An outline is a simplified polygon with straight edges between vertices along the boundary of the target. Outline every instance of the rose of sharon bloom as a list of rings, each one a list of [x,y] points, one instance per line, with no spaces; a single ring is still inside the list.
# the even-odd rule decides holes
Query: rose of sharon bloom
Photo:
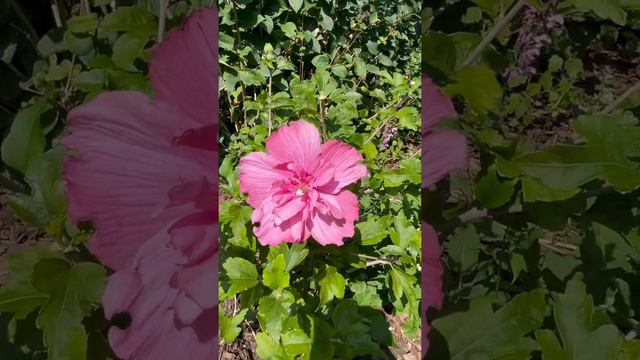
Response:
[[[257,224],[254,228],[254,233],[262,245],[277,245],[283,242],[292,243],[304,242],[311,236],[322,245],[343,245],[343,237],[351,237],[354,233],[354,222],[359,219],[358,198],[344,187],[367,175],[366,166],[360,163],[363,159],[360,153],[351,146],[333,139],[321,144],[321,135],[315,126],[303,120],[298,120],[280,128],[269,137],[266,144],[267,153],[253,152],[241,158],[239,168],[240,191],[248,194],[248,203],[253,207],[252,222]]]
[[[110,319],[117,314],[128,314],[130,321],[110,328],[109,341],[118,358],[140,360],[217,359],[217,215],[217,194],[216,175],[218,152],[217,142],[218,76],[217,10],[207,9],[193,14],[182,28],[172,31],[165,42],[155,48],[150,65],[150,77],[156,94],[153,100],[141,93],[129,91],[108,92],[71,111],[68,122],[69,134],[62,143],[78,155],[65,160],[64,173],[70,215],[75,222],[91,221],[97,229],[88,244],[89,250],[114,273],[109,279],[103,300],[106,317]]]
[[[427,77],[423,75],[422,80],[423,118],[423,137],[422,141],[423,169],[422,187],[427,187],[446,177],[451,171],[463,169],[467,166],[467,148],[466,141],[463,135],[453,130],[435,130],[436,126],[442,121],[457,114],[450,99],[444,96],[433,82]],[[422,288],[422,306],[423,328],[422,335],[423,341],[422,356],[425,356],[429,346],[428,335],[430,328],[426,315],[429,308],[440,309],[443,301],[442,282],[443,267],[440,260],[441,252],[436,232],[431,225],[423,221],[423,251]]]

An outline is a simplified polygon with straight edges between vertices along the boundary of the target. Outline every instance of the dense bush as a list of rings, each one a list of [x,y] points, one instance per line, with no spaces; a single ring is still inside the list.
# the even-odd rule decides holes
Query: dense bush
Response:
[[[347,359],[360,355],[382,354],[381,348],[395,346],[386,318],[401,318],[405,335],[418,340],[420,285],[420,96],[418,34],[419,4],[381,1],[291,1],[272,2],[248,1],[220,2],[221,90],[221,197],[220,210],[221,232],[221,299],[239,305],[221,316],[222,335],[229,343],[239,334],[244,320],[257,321],[260,329],[256,336],[259,356],[266,359],[293,359],[298,356],[330,359],[334,356]],[[370,175],[353,188],[360,201],[360,219],[354,238],[345,240],[345,246],[320,246],[314,241],[268,248],[257,243],[250,221],[251,211],[238,187],[238,160],[251,151],[264,151],[265,138],[274,130],[298,118],[313,122],[321,131],[323,140],[336,139],[354,146],[364,157]]]
[[[637,92],[640,19],[636,2],[600,1],[533,1],[521,8],[523,1],[446,1],[427,1],[423,10],[423,69],[452,100],[460,115],[447,124],[465,133],[471,145],[468,170],[436,185],[425,194],[427,219],[438,229],[444,253],[444,307],[429,314],[432,323],[430,359],[637,359],[639,355],[638,326],[638,189],[640,185],[638,155],[638,96]],[[504,21],[513,5],[520,7],[513,17]],[[471,53],[482,42],[484,51]]]

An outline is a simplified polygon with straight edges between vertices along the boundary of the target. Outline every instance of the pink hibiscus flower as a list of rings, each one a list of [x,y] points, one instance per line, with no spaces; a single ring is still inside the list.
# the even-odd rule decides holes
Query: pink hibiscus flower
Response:
[[[218,76],[217,10],[206,9],[193,14],[182,28],[172,31],[165,42],[155,48],[150,66],[150,77],[155,90],[155,99],[150,99],[142,93],[127,91],[108,92],[73,110],[68,119],[69,134],[62,143],[78,155],[65,160],[64,173],[70,216],[76,222],[91,221],[96,231],[88,243],[89,250],[104,264],[113,270],[103,297],[103,303],[107,319],[123,313],[129,314],[130,323],[111,327],[108,340],[117,356],[124,359],[174,360],[186,357],[196,360],[217,358],[217,196],[216,175],[218,152],[217,140]]]
[[[267,153],[253,152],[240,159],[239,172],[240,190],[248,195],[248,203],[253,207],[252,222],[259,224],[253,228],[255,234],[262,245],[277,245],[283,242],[292,243],[303,242],[311,236],[319,243],[323,245],[333,244],[342,246],[344,237],[351,237],[354,233],[354,223],[359,217],[357,196],[344,188],[367,175],[366,166],[360,163],[363,158],[357,150],[351,146],[333,139],[321,144],[321,135],[315,126],[303,120],[298,120],[280,128],[269,137],[266,144]]]
[[[466,168],[467,162],[467,148],[466,141],[463,135],[453,130],[434,130],[441,121],[456,115],[454,107],[450,99],[444,96],[434,83],[427,77],[423,75],[422,79],[423,119],[423,137],[422,141],[423,171],[422,186],[427,187],[446,177],[452,171]],[[421,356],[425,356],[429,346],[428,335],[430,328],[426,314],[429,308],[440,309],[443,301],[442,282],[441,278],[444,270],[440,261],[441,251],[436,232],[431,225],[423,221],[423,251],[422,287],[423,347]]]

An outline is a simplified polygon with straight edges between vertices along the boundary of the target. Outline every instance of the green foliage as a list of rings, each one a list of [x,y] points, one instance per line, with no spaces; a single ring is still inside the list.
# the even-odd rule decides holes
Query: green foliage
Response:
[[[625,65],[605,69],[598,58],[606,48],[605,62],[615,58],[624,62],[640,56],[638,5],[633,1],[603,1],[573,0],[554,2],[528,2],[546,16],[561,16],[565,24],[545,33],[549,39],[532,65],[536,72],[527,76],[509,71],[522,67],[522,42],[517,40],[524,24],[522,11],[495,36],[475,59],[470,55],[517,1],[468,1],[447,0],[423,3],[422,68],[453,100],[460,115],[445,124],[466,134],[472,148],[469,172],[449,177],[425,193],[424,215],[439,233],[444,253],[444,308],[432,316],[430,359],[628,359],[637,357],[638,339],[637,267],[640,263],[638,248],[639,169],[638,152],[640,122],[637,95],[633,95],[614,109],[605,109],[633,83],[626,80],[630,68]]]
[[[260,328],[256,335],[258,356],[266,359],[349,359],[364,355],[383,355],[382,349],[394,346],[382,308],[394,309],[390,315],[404,318],[404,335],[417,340],[419,334],[420,262],[419,200],[421,176],[420,151],[420,91],[418,38],[415,32],[419,5],[413,1],[394,3],[378,0],[353,0],[345,2],[289,0],[280,2],[220,1],[221,131],[220,181],[223,200],[220,205],[222,267],[220,293],[227,299],[237,296],[248,321],[257,318]],[[254,236],[250,216],[252,211],[239,191],[237,167],[240,158],[253,151],[263,151],[266,138],[277,128],[296,119],[304,119],[315,124],[321,131],[323,141],[337,139],[352,145],[362,154],[370,175],[352,188],[360,200],[360,220],[356,225],[356,234],[341,247],[318,245],[312,238],[304,244],[285,244],[275,247],[262,247]],[[257,279],[238,293],[236,268],[227,264],[245,259],[248,264],[256,264]],[[385,144],[383,134],[397,128],[397,134]]]

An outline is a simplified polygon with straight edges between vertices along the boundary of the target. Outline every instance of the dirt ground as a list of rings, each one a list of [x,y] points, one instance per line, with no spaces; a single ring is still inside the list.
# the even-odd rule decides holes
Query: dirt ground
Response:
[[[7,259],[10,255],[28,247],[33,246],[38,243],[51,242],[52,240],[44,231],[25,223],[15,217],[7,205],[7,193],[5,189],[0,189],[0,285],[4,284],[8,279]]]

